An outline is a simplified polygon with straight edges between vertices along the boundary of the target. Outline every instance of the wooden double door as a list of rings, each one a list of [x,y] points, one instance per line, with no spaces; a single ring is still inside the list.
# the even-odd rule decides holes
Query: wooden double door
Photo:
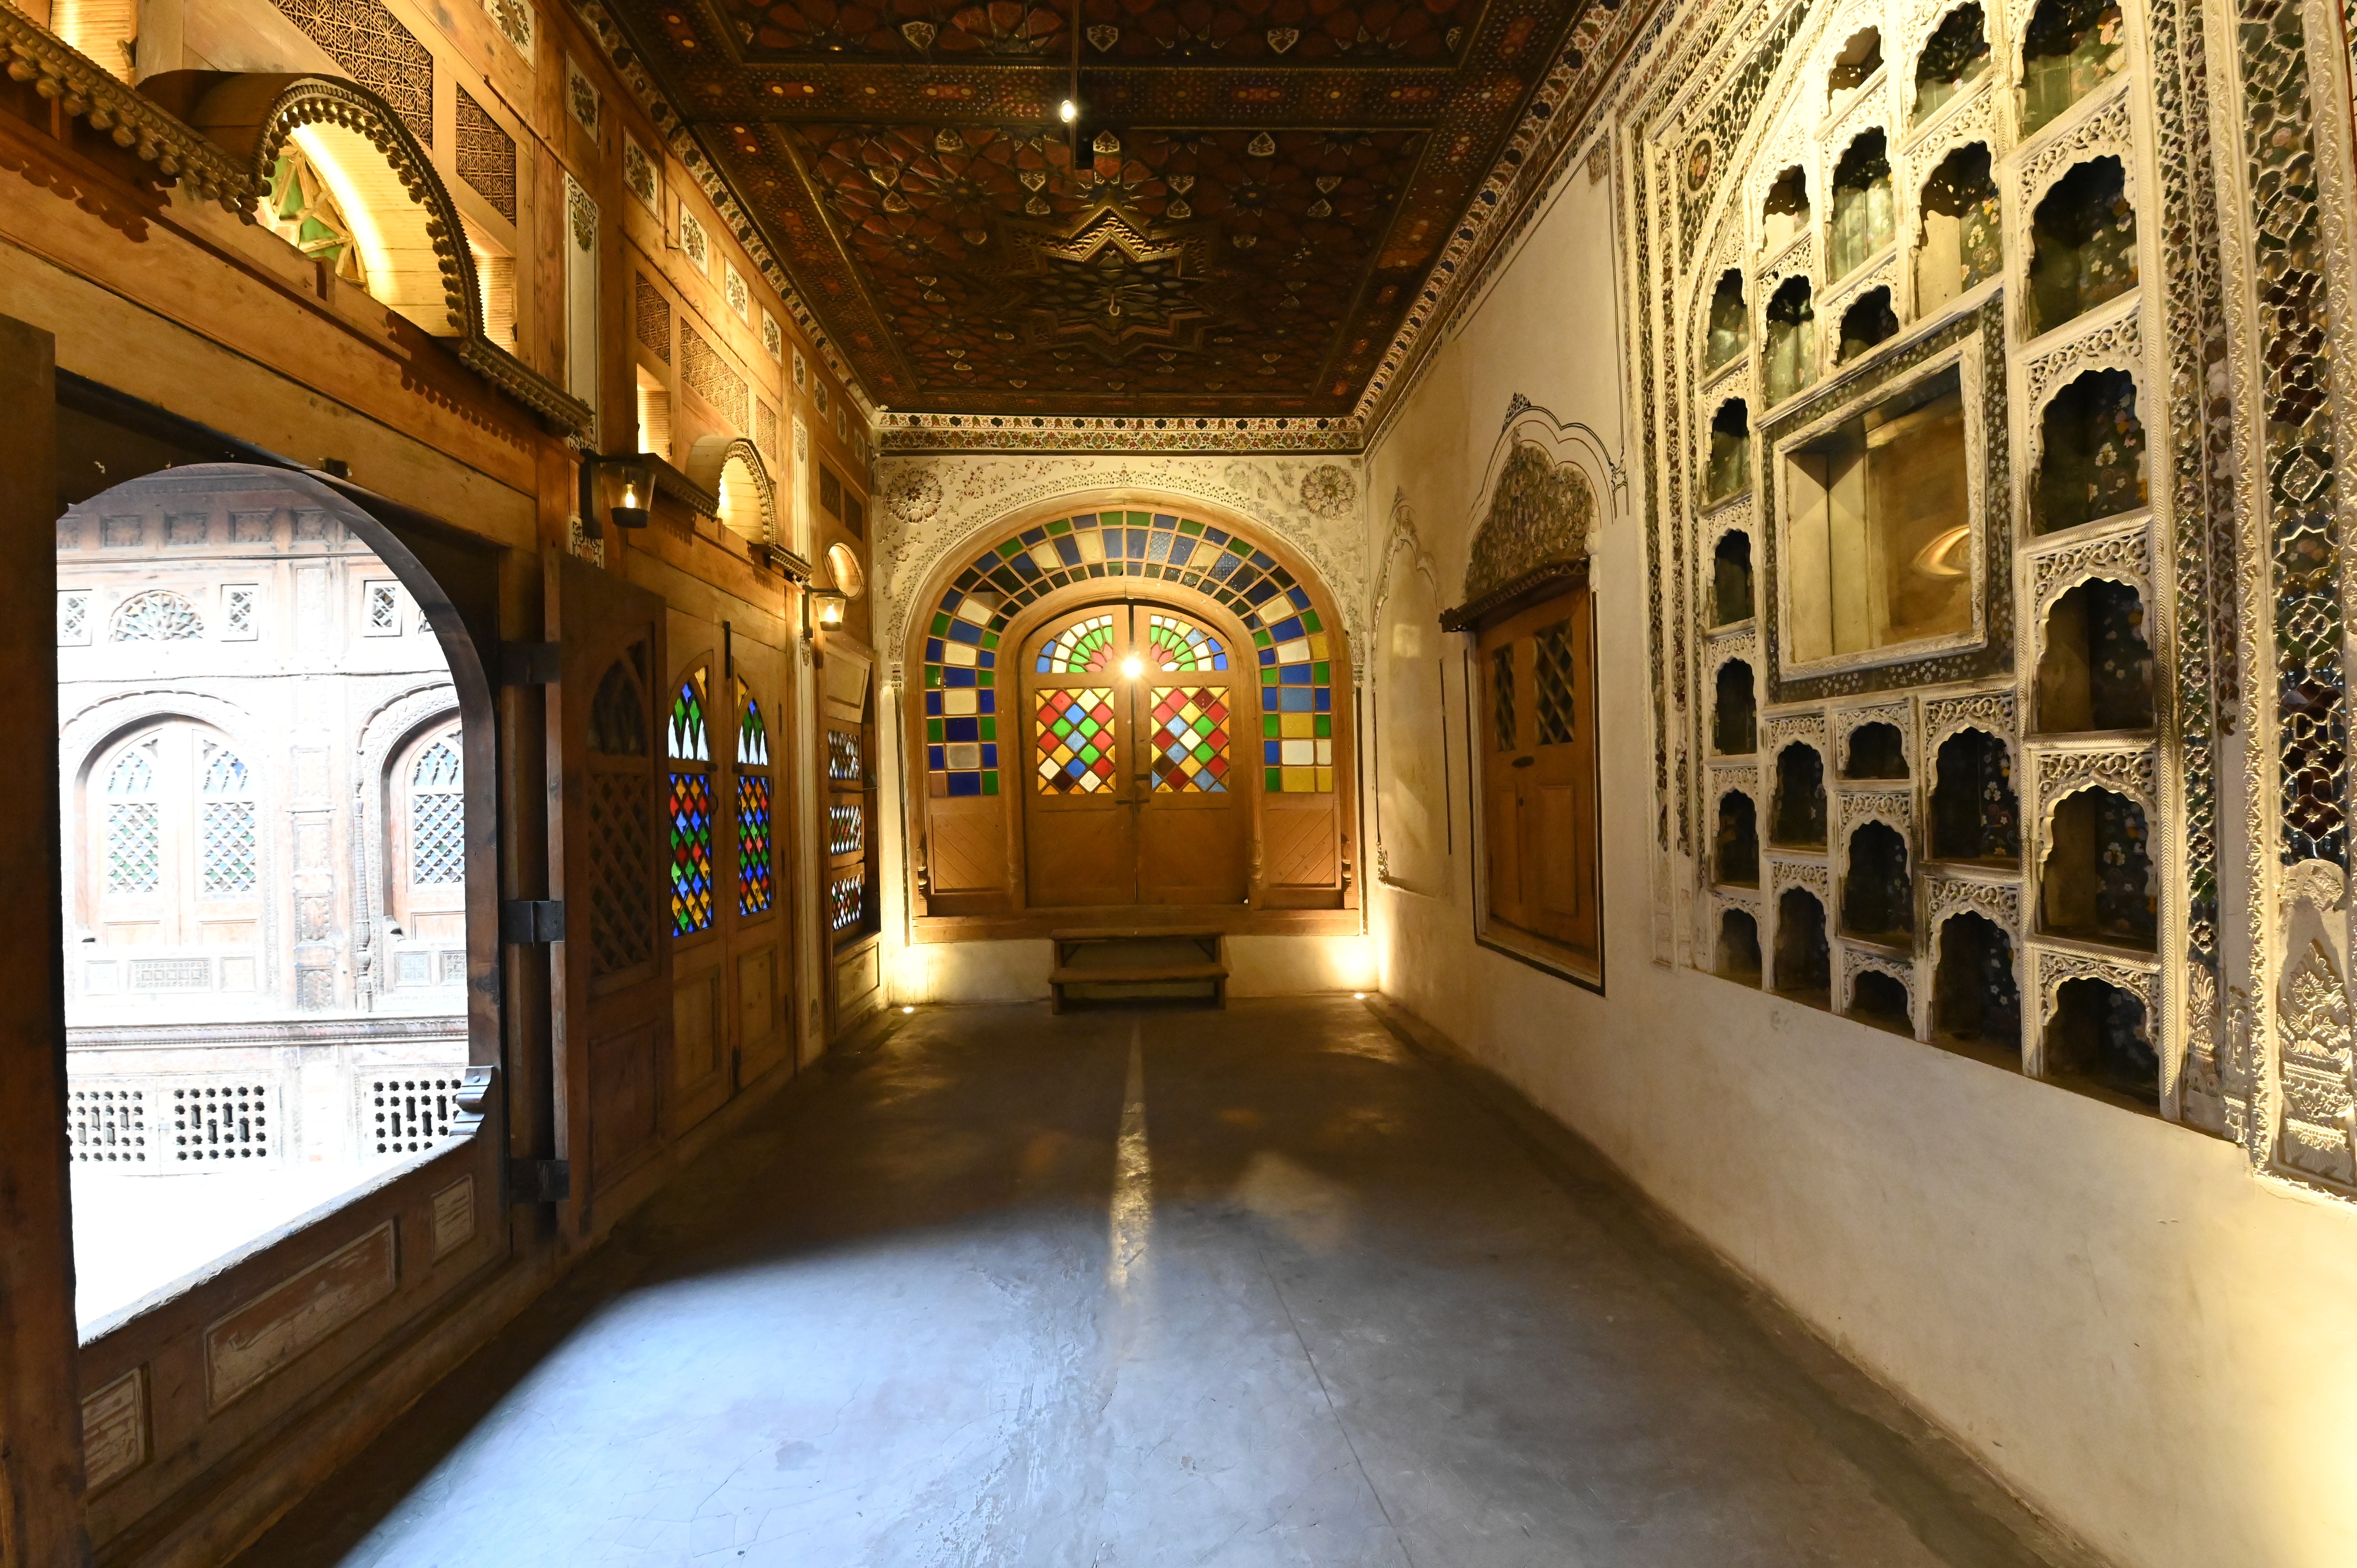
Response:
[[[1143,601],[1118,601],[1063,612],[1028,634],[1018,648],[1021,736],[1014,736],[1025,803],[1023,824],[1028,903],[1035,907],[1237,904],[1246,897],[1251,786],[1259,748],[1257,658],[1234,628],[1197,609]]]

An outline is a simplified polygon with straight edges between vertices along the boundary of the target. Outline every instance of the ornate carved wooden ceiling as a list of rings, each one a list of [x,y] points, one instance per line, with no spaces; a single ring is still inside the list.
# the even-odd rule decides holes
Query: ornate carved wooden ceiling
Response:
[[[663,92],[697,133],[878,403],[897,409],[1001,413],[1135,411],[1259,417],[1349,413],[1585,0],[1004,0],[959,6],[943,0],[622,0],[615,7]],[[1070,91],[1074,4],[1080,5],[1082,123],[1078,160],[1056,110]]]

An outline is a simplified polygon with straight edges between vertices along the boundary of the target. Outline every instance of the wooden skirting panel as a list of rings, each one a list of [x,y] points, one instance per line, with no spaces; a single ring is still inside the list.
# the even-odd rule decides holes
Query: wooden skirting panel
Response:
[[[1358,935],[1362,918],[1357,909],[1262,909],[1238,906],[1127,906],[1031,910],[986,915],[921,917],[911,921],[910,942],[916,945],[1028,938],[1045,939],[1057,930],[1149,927],[1215,930],[1227,935]]]

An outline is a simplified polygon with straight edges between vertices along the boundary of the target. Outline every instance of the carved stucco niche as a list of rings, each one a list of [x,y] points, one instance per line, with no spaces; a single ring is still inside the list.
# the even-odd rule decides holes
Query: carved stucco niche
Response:
[[[1501,596],[1550,573],[1586,560],[1597,517],[1596,499],[1583,473],[1574,465],[1556,463],[1536,444],[1518,443],[1500,471],[1488,510],[1473,536],[1463,596],[1469,607]]]

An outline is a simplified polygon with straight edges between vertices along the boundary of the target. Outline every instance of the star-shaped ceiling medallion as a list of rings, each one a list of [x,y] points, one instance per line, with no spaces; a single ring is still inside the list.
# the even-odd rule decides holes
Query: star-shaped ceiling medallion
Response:
[[[1142,229],[1111,205],[1099,205],[1070,229],[1007,224],[1006,237],[1014,256],[991,305],[994,315],[1018,326],[1030,346],[1053,349],[1082,349],[1116,367],[1142,349],[1192,351],[1219,317],[1220,286],[1208,263],[1209,240],[1177,230]]]

